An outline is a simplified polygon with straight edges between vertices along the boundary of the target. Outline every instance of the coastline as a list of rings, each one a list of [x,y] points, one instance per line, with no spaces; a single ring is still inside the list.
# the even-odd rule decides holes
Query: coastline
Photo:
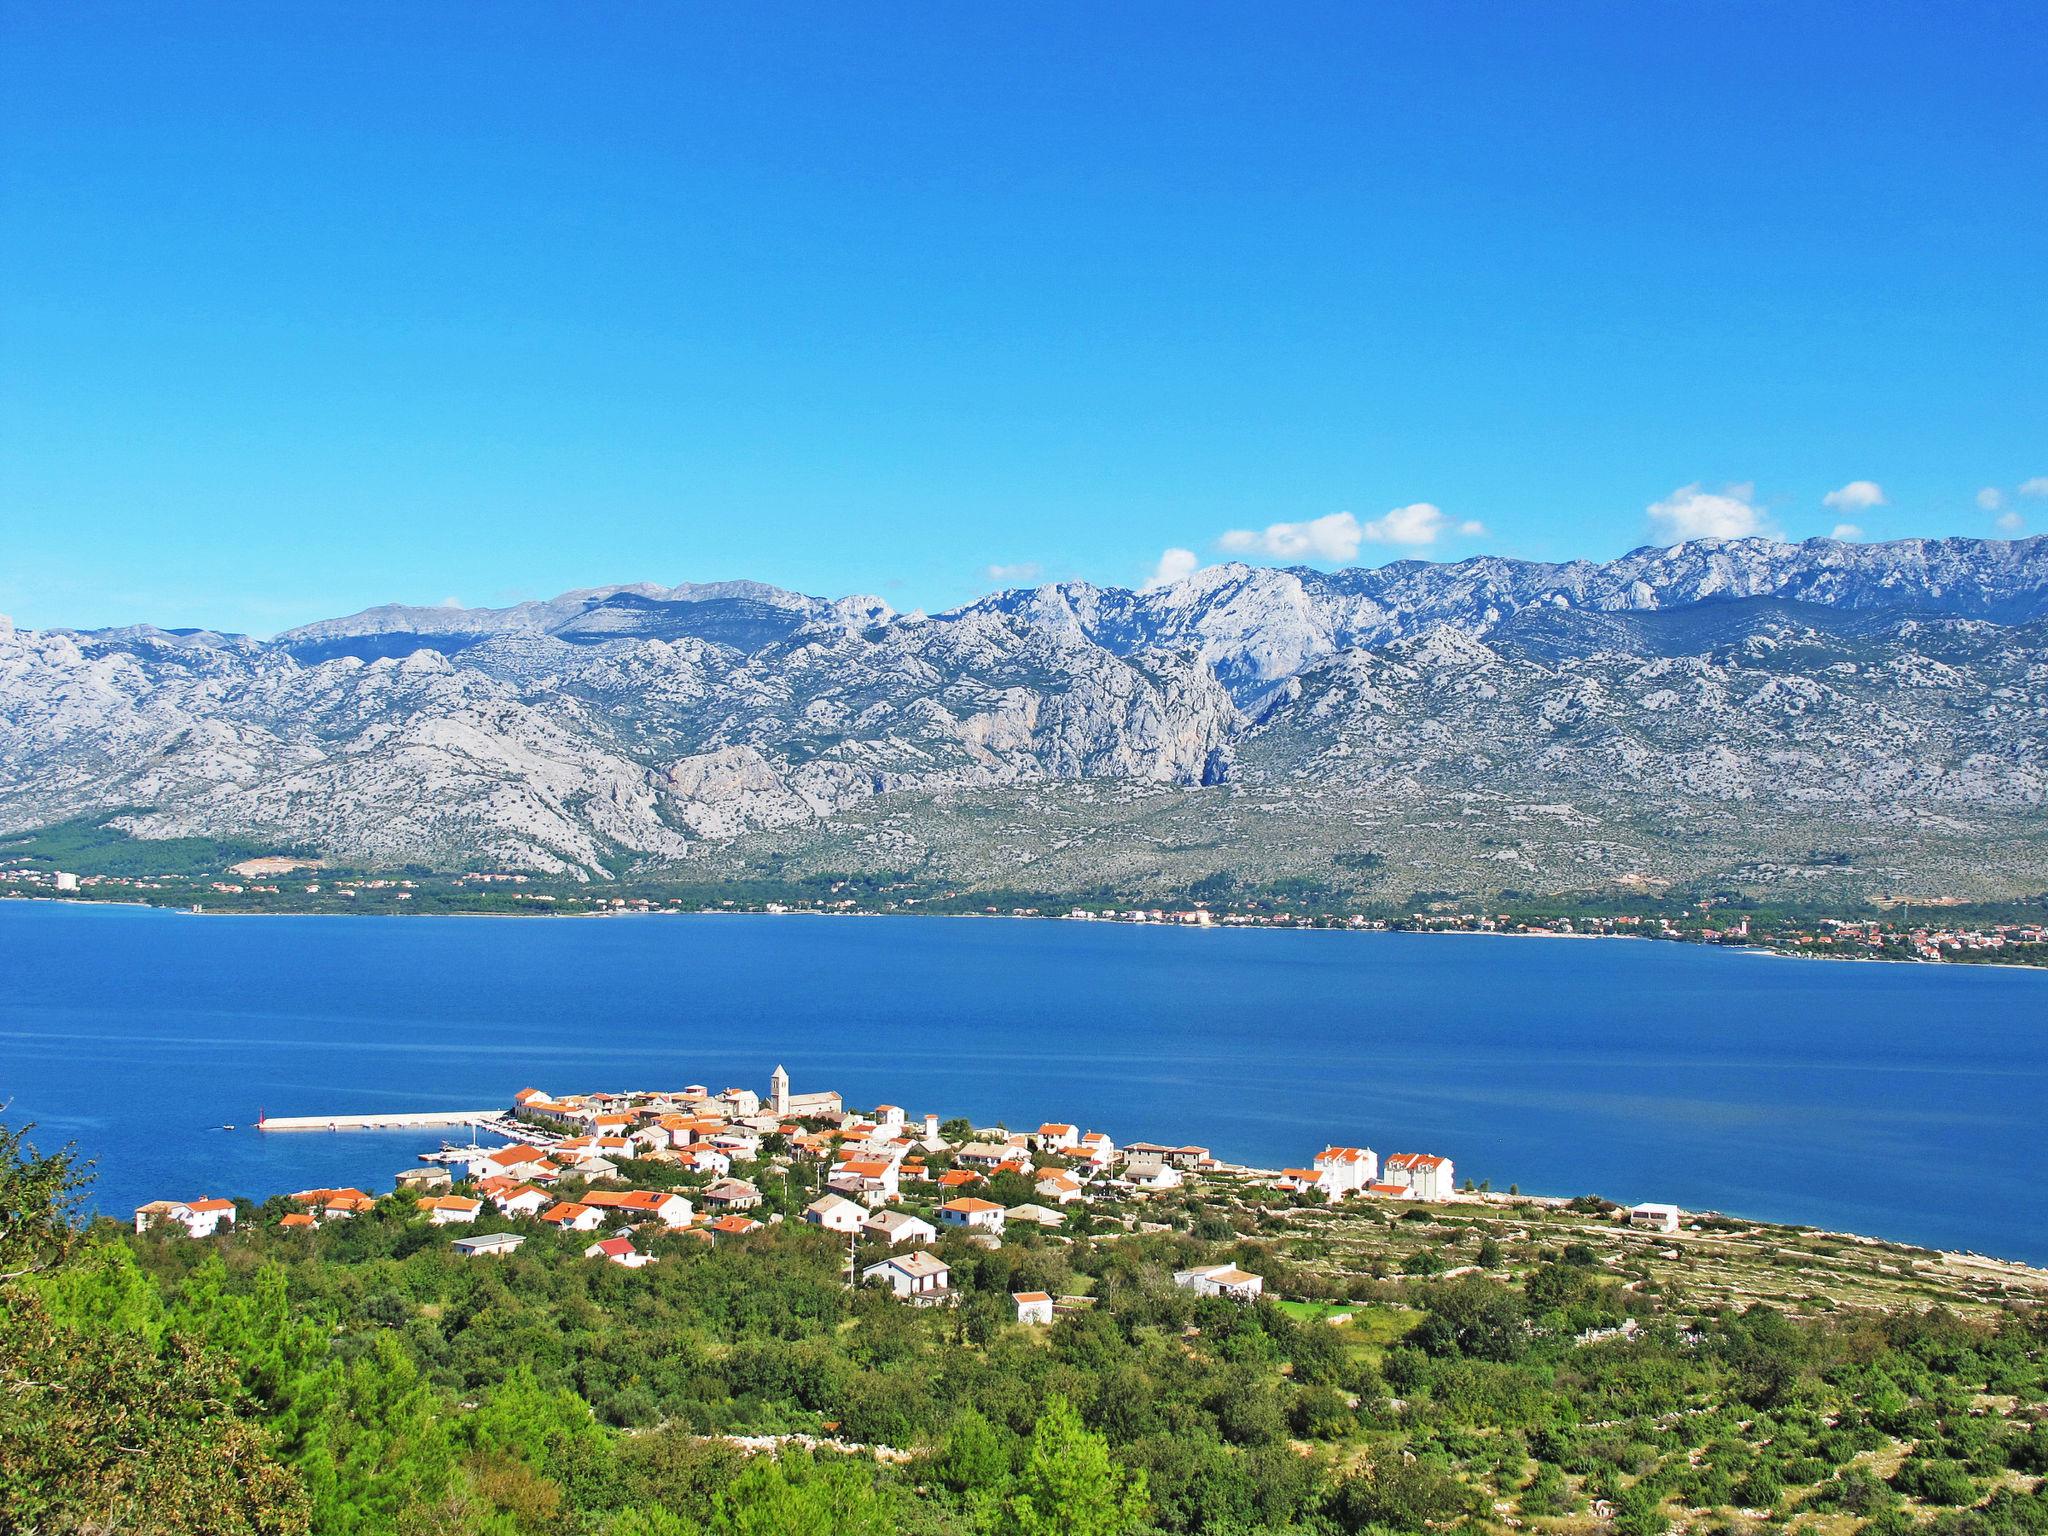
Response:
[[[381,910],[280,908],[222,910],[121,897],[91,898],[14,890],[0,893],[0,906],[12,900],[85,908],[118,907],[205,918],[274,918],[537,919],[707,918],[932,919],[1039,922],[1077,922],[1065,913],[1029,912],[781,909],[659,908],[597,910],[425,911],[399,906]],[[1838,952],[1757,944],[1730,944],[1686,936],[1649,933],[1594,933],[1442,927],[1438,928],[1355,927],[1333,923],[1219,922],[1205,925],[1095,918],[1079,920],[1094,924],[1192,933],[1249,932],[1323,933],[1349,936],[1448,937],[1669,943],[1747,955],[1793,960],[1883,965],[1944,966],[1954,969],[1991,969],[2048,974],[2048,964],[1998,960],[1932,961],[1919,956]]]

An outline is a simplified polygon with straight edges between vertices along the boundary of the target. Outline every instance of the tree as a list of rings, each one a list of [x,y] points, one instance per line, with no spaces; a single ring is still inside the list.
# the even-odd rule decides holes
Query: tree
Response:
[[[1493,1361],[1511,1361],[1521,1356],[1527,1341],[1526,1311],[1521,1298],[1506,1286],[1477,1276],[1466,1276],[1431,1290],[1426,1318],[1413,1335],[1416,1345],[1433,1356],[1461,1355]]]
[[[979,1412],[969,1407],[955,1418],[932,1467],[939,1482],[964,1498],[979,1493],[1000,1495],[1007,1491],[1011,1476],[1011,1456],[1003,1435]]]
[[[311,1437],[301,1461],[314,1503],[315,1525],[321,1536],[381,1536],[441,1499],[453,1481],[456,1461],[432,1391],[400,1343],[388,1333],[378,1335],[369,1354],[349,1365],[338,1400]]]
[[[1453,1523],[1476,1512],[1480,1502],[1478,1495],[1446,1470],[1427,1462],[1390,1456],[1377,1459],[1339,1485],[1329,1504],[1340,1530],[1357,1531],[1382,1526],[1397,1531],[1420,1531],[1430,1526]]]
[[[850,1462],[821,1463],[804,1457],[775,1458],[758,1456],[720,1497],[712,1529],[719,1536],[895,1536],[896,1518],[891,1502],[876,1488],[872,1470]]]
[[[1141,1529],[1150,1510],[1144,1472],[1124,1469],[1110,1457],[1106,1439],[1087,1430],[1066,1398],[1053,1394],[1035,1426],[1016,1491],[1008,1501],[1008,1536],[1126,1536]]]
[[[78,1237],[77,1216],[83,1204],[90,1173],[69,1148],[44,1156],[25,1138],[33,1123],[14,1128],[0,1121],[0,1284],[55,1265],[71,1251]]]
[[[272,1437],[235,1414],[235,1380],[227,1363],[187,1338],[163,1332],[163,1309],[129,1258],[95,1246],[80,1258],[71,1218],[82,1200],[86,1173],[67,1153],[41,1157],[19,1132],[0,1124],[0,1424],[0,1529],[36,1531],[120,1530],[132,1536],[296,1536],[308,1526],[305,1493],[275,1458]]]

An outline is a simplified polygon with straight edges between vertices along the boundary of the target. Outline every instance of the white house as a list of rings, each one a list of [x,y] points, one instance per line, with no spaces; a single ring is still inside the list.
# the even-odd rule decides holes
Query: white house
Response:
[[[548,1154],[539,1148],[529,1145],[510,1145],[484,1151],[470,1159],[467,1172],[471,1180],[501,1175],[527,1180],[539,1166],[550,1162]]]
[[[1264,1284],[1261,1277],[1228,1264],[1223,1264],[1176,1272],[1173,1278],[1176,1285],[1201,1295],[1220,1296],[1248,1302],[1260,1295]]]
[[[446,1195],[425,1197],[418,1202],[419,1209],[427,1214],[432,1224],[437,1226],[474,1223],[481,1211],[482,1201],[464,1196]]]
[[[732,1159],[729,1154],[715,1146],[697,1146],[678,1151],[675,1155],[675,1161],[680,1165],[695,1171],[721,1177],[728,1175],[731,1169]]]
[[[458,1254],[467,1257],[507,1257],[516,1251],[525,1241],[524,1236],[508,1233],[490,1233],[471,1237],[457,1238],[451,1245]]]
[[[896,1197],[900,1186],[900,1167],[895,1161],[879,1158],[858,1158],[841,1162],[835,1166],[827,1180],[828,1187],[837,1193],[860,1199],[870,1206],[880,1205]]]
[[[139,1234],[158,1226],[175,1225],[191,1237],[209,1237],[221,1229],[234,1227],[236,1215],[232,1200],[203,1198],[195,1201],[154,1201],[136,1209],[134,1216],[134,1229]]]
[[[1054,1321],[1053,1298],[1049,1293],[1035,1292],[1011,1293],[1016,1310],[1016,1321],[1021,1324],[1038,1325],[1049,1325]]]
[[[1378,1155],[1370,1148],[1330,1146],[1313,1159],[1317,1187],[1334,1200],[1362,1189],[1377,1179],[1379,1167]]]
[[[1675,1232],[1680,1228],[1681,1212],[1675,1205],[1645,1202],[1631,1207],[1628,1212],[1628,1222],[1631,1227],[1643,1228],[1668,1233]]]
[[[1035,1185],[1035,1191],[1040,1197],[1058,1204],[1067,1204],[1082,1200],[1084,1192],[1081,1183],[1070,1175],[1063,1173],[1048,1171],[1040,1175]]]
[[[639,1268],[655,1261],[653,1256],[641,1253],[634,1248],[629,1237],[617,1236],[591,1244],[584,1251],[583,1256],[588,1259],[601,1259],[629,1268]]]
[[[1151,1192],[1164,1191],[1179,1187],[1184,1181],[1180,1171],[1162,1158],[1144,1157],[1132,1157],[1126,1166],[1122,1180],[1134,1189]]]
[[[869,1216],[863,1224],[864,1234],[887,1243],[892,1247],[911,1242],[929,1243],[937,1240],[937,1230],[932,1224],[910,1213],[898,1210],[885,1210]]]
[[[760,1190],[750,1182],[727,1178],[715,1181],[703,1190],[702,1198],[705,1205],[727,1211],[738,1211],[756,1208],[763,1202]]]
[[[894,1255],[862,1270],[864,1282],[880,1282],[888,1285],[897,1296],[920,1306],[938,1305],[951,1300],[949,1267],[930,1252],[915,1251],[902,1255]]]
[[[1453,1163],[1449,1158],[1421,1153],[1398,1153],[1387,1157],[1382,1172],[1383,1182],[1407,1186],[1416,1198],[1431,1201],[1447,1200],[1455,1191]]]
[[[954,1166],[986,1171],[993,1169],[1017,1157],[1018,1149],[1005,1144],[989,1142],[974,1142],[962,1146],[954,1155]]]
[[[939,1206],[936,1213],[941,1221],[952,1226],[1000,1234],[1004,1230],[1005,1212],[1001,1204],[975,1197],[962,1197],[947,1202]]]
[[[587,1232],[596,1230],[604,1224],[605,1214],[598,1208],[578,1202],[561,1202],[544,1211],[539,1218],[542,1222],[562,1231]]]
[[[503,1213],[510,1216],[534,1216],[555,1202],[547,1193],[529,1184],[524,1184],[492,1195],[492,1202]]]
[[[860,1205],[837,1194],[827,1194],[806,1207],[803,1220],[825,1230],[845,1234],[859,1232],[867,1217],[867,1211]]]
[[[1042,1151],[1065,1151],[1079,1147],[1080,1133],[1075,1125],[1063,1123],[1047,1123],[1041,1125],[1033,1139],[1038,1149]]]
[[[615,1217],[635,1222],[654,1220],[671,1229],[687,1228],[693,1217],[693,1207],[688,1199],[673,1191],[634,1190],[622,1192],[588,1191],[582,1198],[582,1203]]]
[[[1116,1148],[1111,1138],[1098,1131],[1089,1131],[1082,1136],[1077,1145],[1077,1151],[1098,1169],[1107,1169],[1113,1164],[1116,1154]]]

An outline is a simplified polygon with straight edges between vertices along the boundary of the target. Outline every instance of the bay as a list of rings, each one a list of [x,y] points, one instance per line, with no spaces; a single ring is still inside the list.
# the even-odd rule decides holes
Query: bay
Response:
[[[1459,1175],[1534,1192],[1655,1200],[2047,1263],[2048,974],[2010,969],[1806,962],[1689,945],[1623,941],[1183,929],[1049,921],[715,916],[584,919],[237,917],[11,900],[0,904],[0,1103],[46,1147],[72,1140],[97,1162],[96,1204],[120,1216],[149,1198],[268,1194],[347,1182],[380,1189],[443,1133],[257,1133],[256,1115],[500,1106],[524,1085],[562,1093],[608,1088],[755,1085],[783,1062],[799,1091],[835,1086],[849,1099],[1019,1126],[1070,1120],[1126,1140],[1198,1142],[1228,1160],[1295,1165],[1329,1142],[1452,1155]]]

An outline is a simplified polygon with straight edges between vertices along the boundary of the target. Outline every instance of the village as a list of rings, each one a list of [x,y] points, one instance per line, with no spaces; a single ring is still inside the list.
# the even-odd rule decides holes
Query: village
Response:
[[[886,1104],[853,1111],[836,1090],[792,1092],[789,1074],[778,1065],[764,1094],[745,1088],[552,1094],[537,1088],[520,1089],[507,1111],[480,1112],[468,1122],[513,1137],[496,1145],[446,1146],[396,1175],[388,1201],[410,1202],[432,1226],[452,1228],[451,1249],[465,1258],[504,1258],[542,1231],[589,1237],[581,1256],[631,1269],[656,1262],[675,1240],[711,1244],[742,1242],[768,1225],[796,1221],[845,1241],[847,1283],[885,1287],[912,1307],[944,1306],[955,1300],[949,1267],[934,1249],[943,1232],[991,1249],[1019,1232],[1160,1230],[1145,1220],[1147,1203],[1210,1179],[1257,1187],[1304,1205],[1378,1201],[1442,1205],[1485,1198],[1469,1186],[1460,1191],[1450,1157],[1414,1151],[1381,1156],[1367,1146],[1327,1146],[1301,1166],[1266,1171],[1222,1162],[1201,1145],[1117,1144],[1102,1131],[1051,1121],[1026,1132],[983,1128]],[[137,1233],[161,1229],[207,1239],[259,1215],[231,1199],[154,1200],[133,1213]],[[380,1197],[353,1187],[303,1190],[272,1204],[271,1218],[281,1229],[310,1232],[378,1208]],[[1261,1295],[1265,1279],[1231,1263],[1178,1271],[1173,1282],[1195,1293],[1249,1301]],[[1063,1298],[1022,1291],[1011,1297],[1019,1323],[1050,1323]],[[1645,1204],[1629,1212],[1629,1224],[1674,1232],[1682,1219],[1674,1206]],[[269,1126],[337,1126],[340,1122],[309,1117]]]

